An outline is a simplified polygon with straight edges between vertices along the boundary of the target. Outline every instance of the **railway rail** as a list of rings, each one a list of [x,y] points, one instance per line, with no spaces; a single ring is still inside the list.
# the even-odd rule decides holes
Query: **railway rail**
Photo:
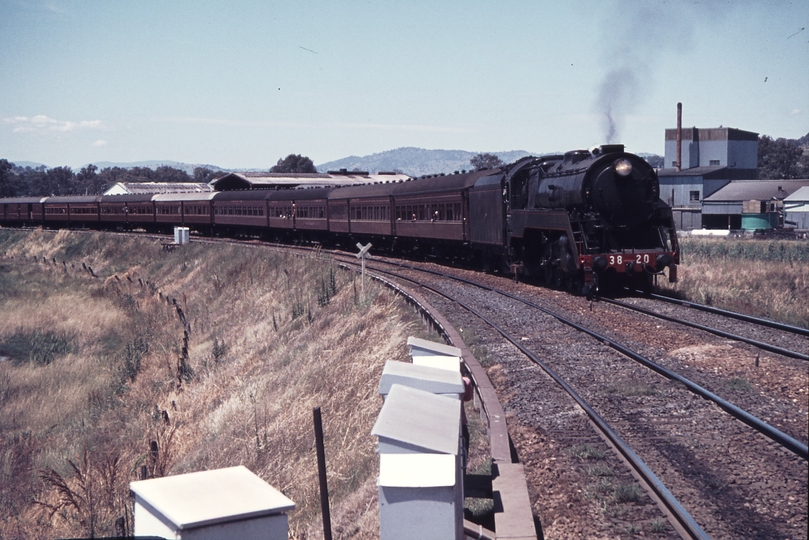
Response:
[[[802,336],[809,337],[809,329],[786,324],[780,322],[748,315],[688,301],[682,300],[659,294],[651,293],[650,297],[660,301],[678,305],[697,310],[720,315],[756,324],[764,327],[776,329]],[[640,293],[640,291],[631,291],[635,293]]]
[[[809,361],[809,354],[802,352],[792,350],[762,341],[735,334],[716,328],[670,316],[634,305],[612,299],[602,298],[601,301],[606,303],[642,313],[646,315],[670,322],[680,324],[711,333],[715,335],[749,344],[760,349],[775,353],[780,355],[805,361]],[[803,335],[803,329],[795,327],[787,326],[785,330],[782,325],[779,329],[794,334]],[[776,327],[766,323],[771,329]],[[768,323],[773,322],[764,320]]]

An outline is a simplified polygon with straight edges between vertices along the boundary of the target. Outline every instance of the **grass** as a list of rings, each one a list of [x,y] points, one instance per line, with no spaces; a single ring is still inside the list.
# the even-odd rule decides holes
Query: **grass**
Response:
[[[679,268],[679,283],[658,282],[662,291],[690,301],[767,318],[809,329],[809,308],[804,298],[809,285],[809,242],[804,240],[718,239],[684,237],[680,240],[682,263]]]
[[[645,383],[633,382],[629,382],[621,385],[608,388],[606,393],[616,394],[627,397],[634,397],[654,395],[658,393],[654,387]]]
[[[728,385],[731,390],[739,392],[749,392],[753,390],[753,387],[749,381],[743,378],[733,378],[728,381]]]
[[[103,536],[132,533],[128,482],[139,479],[143,466],[150,477],[243,464],[297,502],[290,518],[291,538],[316,538],[323,534],[319,515],[317,469],[313,445],[312,408],[322,407],[334,535],[363,539],[378,536],[375,440],[368,434],[382,404],[375,391],[385,360],[406,358],[405,340],[409,334],[436,339],[409,307],[379,285],[366,280],[364,298],[355,293],[355,277],[322,258],[303,258],[262,249],[196,243],[165,253],[157,240],[96,234],[0,231],[0,343],[14,352],[14,360],[0,363],[0,538]],[[32,343],[42,343],[48,362],[23,360]],[[115,527],[122,516],[125,528]]]
[[[588,460],[603,460],[606,456],[603,451],[589,444],[582,444],[571,447],[568,451],[569,454],[578,459],[583,461]]]

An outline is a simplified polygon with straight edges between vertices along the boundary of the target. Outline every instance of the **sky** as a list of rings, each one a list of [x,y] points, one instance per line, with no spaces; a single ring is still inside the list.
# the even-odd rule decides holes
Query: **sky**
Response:
[[[809,133],[809,3],[805,0],[580,0],[558,1],[398,0],[332,1],[0,0],[0,158],[77,168],[88,163],[170,160],[232,168],[268,168],[290,153],[304,154],[318,164],[353,155],[362,156],[406,146],[488,152],[523,150],[539,154],[585,148],[610,142],[625,144],[629,152],[664,154],[664,129],[676,127],[676,102],[683,102],[683,126],[738,128],[777,137],[798,138]]]

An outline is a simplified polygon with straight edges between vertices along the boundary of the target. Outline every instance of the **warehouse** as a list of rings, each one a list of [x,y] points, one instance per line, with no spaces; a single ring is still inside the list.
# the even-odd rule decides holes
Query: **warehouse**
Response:
[[[705,198],[702,204],[702,227],[706,229],[724,229],[753,231],[783,227],[783,212],[785,208],[785,199],[802,188],[809,186],[809,180],[759,180],[757,181],[733,181]]]

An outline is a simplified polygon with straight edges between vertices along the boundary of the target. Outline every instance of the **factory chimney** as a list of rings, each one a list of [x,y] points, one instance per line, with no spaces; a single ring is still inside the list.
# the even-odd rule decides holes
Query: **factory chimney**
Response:
[[[682,103],[678,101],[677,108],[677,122],[676,145],[676,154],[677,158],[676,165],[676,171],[681,171],[682,159]]]

